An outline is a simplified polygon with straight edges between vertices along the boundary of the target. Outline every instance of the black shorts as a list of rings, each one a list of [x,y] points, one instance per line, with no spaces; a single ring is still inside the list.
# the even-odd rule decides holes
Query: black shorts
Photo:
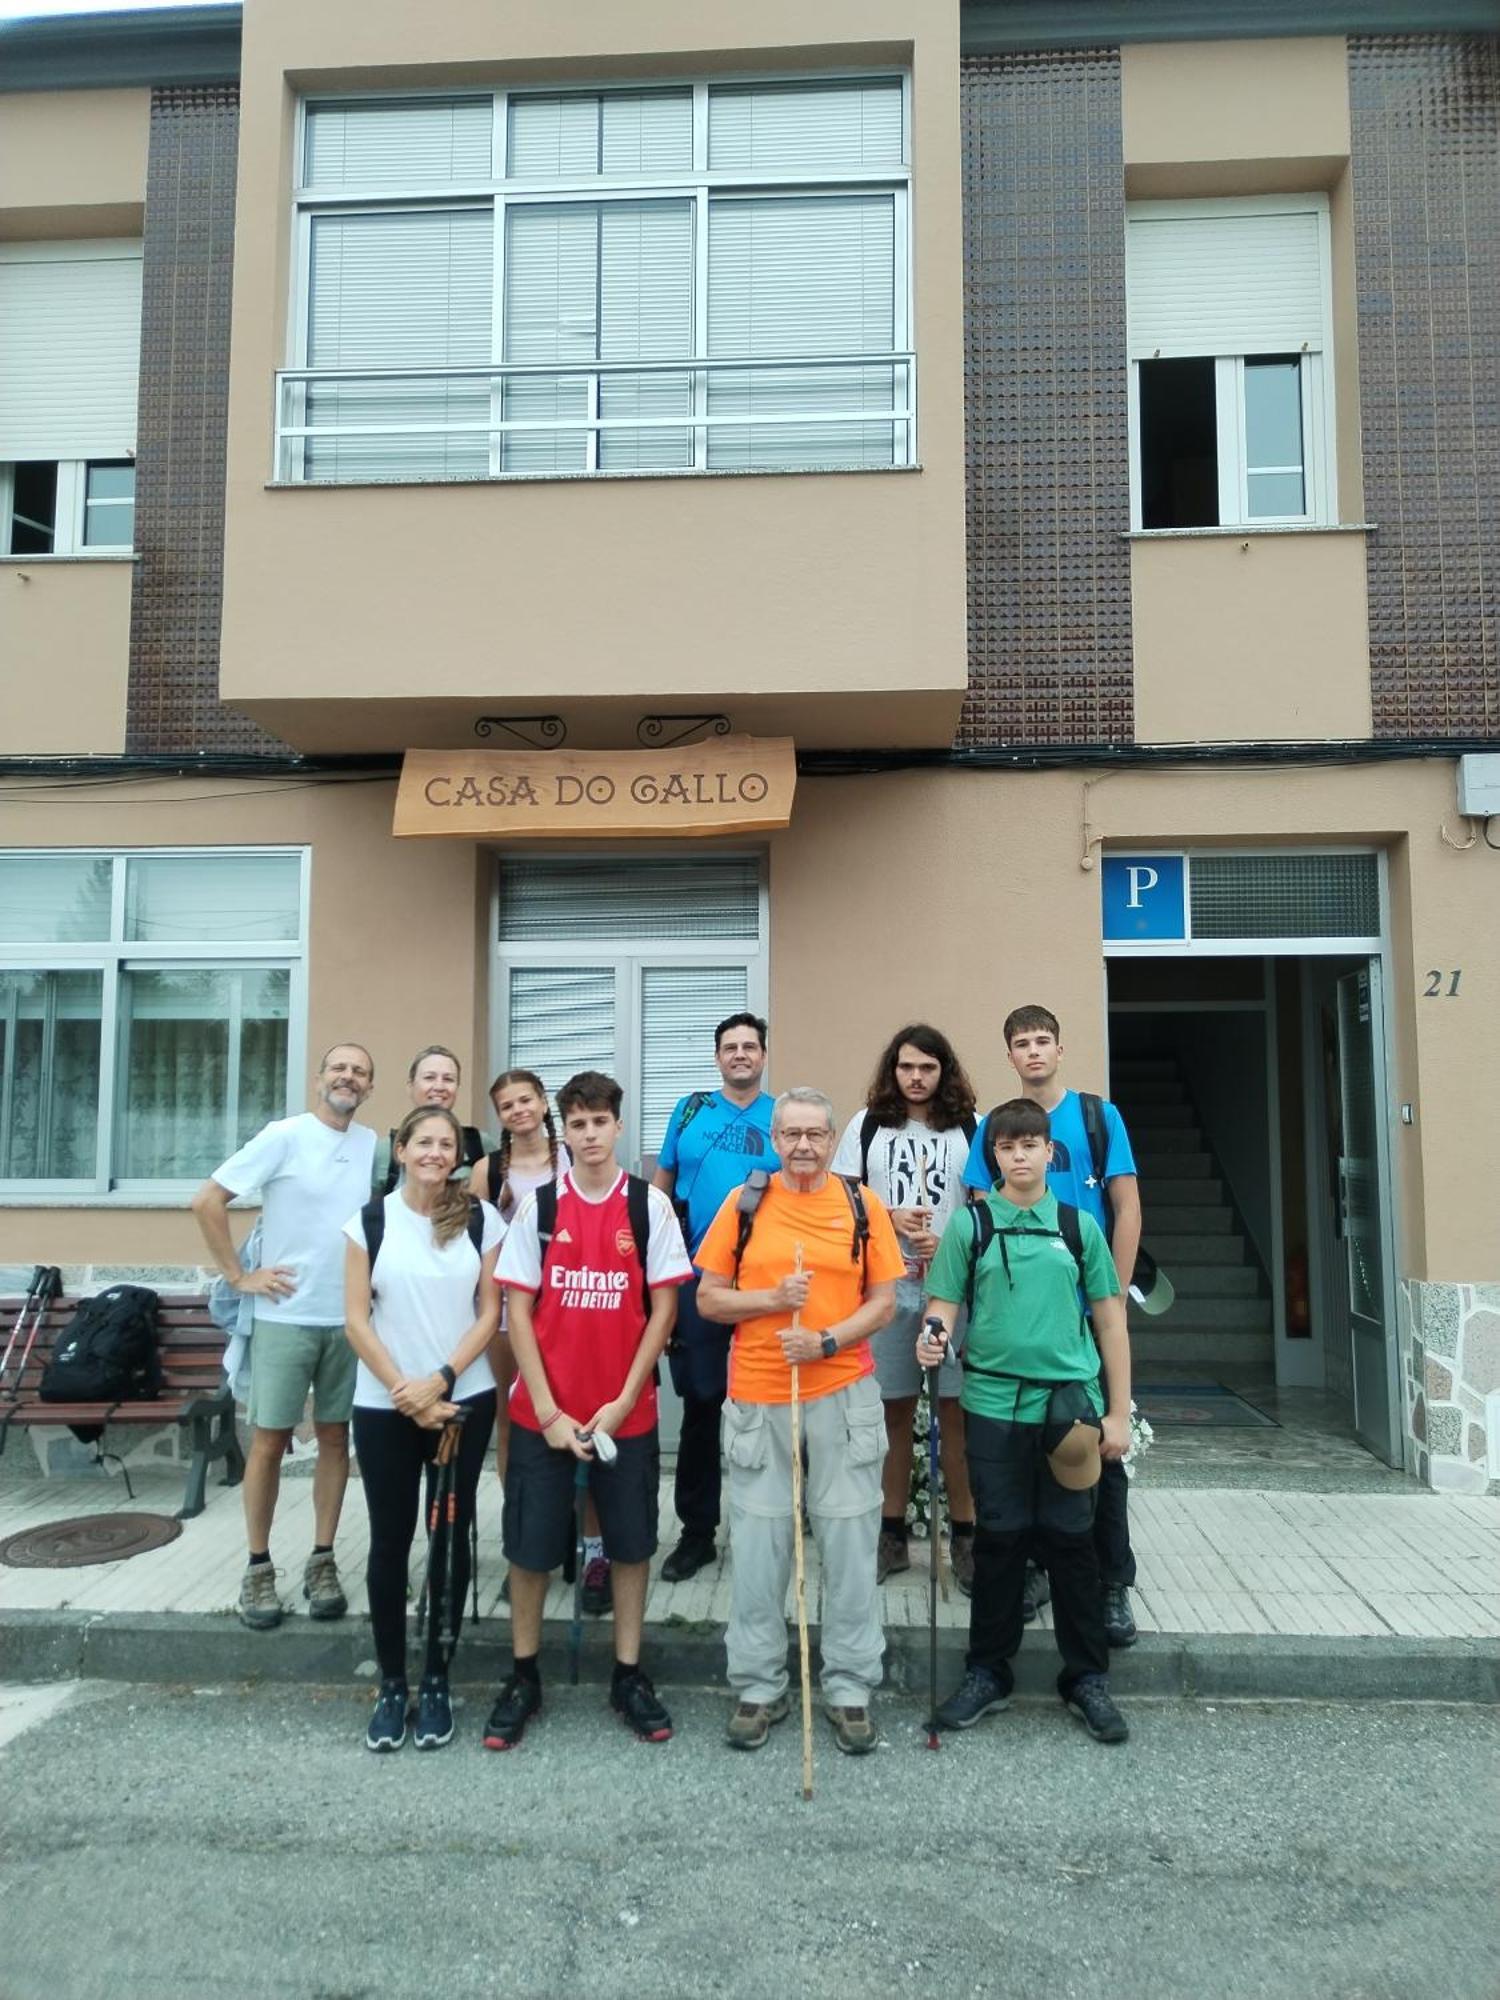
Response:
[[[1082,1490],[1066,1489],[1054,1479],[1042,1444],[1044,1425],[995,1420],[965,1411],[966,1456],[979,1526],[990,1533],[1013,1534],[1034,1530],[1075,1538],[1089,1535],[1094,1517],[1097,1486]]]
[[[561,1566],[576,1539],[575,1476],[581,1462],[570,1451],[553,1449],[539,1432],[512,1425],[504,1491],[503,1550],[508,1561],[525,1570],[544,1573]],[[618,1461],[608,1469],[596,1460],[587,1467],[589,1488],[596,1505],[605,1552],[612,1560],[627,1564],[647,1561],[657,1549],[660,1460],[658,1432],[654,1426],[650,1432],[617,1441]]]

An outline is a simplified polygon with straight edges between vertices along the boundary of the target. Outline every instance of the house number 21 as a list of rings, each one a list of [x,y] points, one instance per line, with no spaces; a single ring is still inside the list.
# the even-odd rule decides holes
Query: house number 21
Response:
[[[1423,998],[1458,997],[1462,968],[1445,971],[1433,968],[1427,972]]]

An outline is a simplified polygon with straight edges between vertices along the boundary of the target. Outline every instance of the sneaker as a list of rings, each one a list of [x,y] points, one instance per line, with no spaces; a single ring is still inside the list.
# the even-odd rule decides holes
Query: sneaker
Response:
[[[1042,1568],[1028,1560],[1025,1569],[1022,1614],[1024,1623],[1029,1624],[1035,1622],[1041,1608],[1050,1602],[1051,1591],[1049,1578]]]
[[[1076,1681],[1064,1696],[1066,1706],[1080,1721],[1094,1740],[1105,1743],[1118,1743],[1126,1741],[1129,1734],[1128,1725],[1110,1695],[1107,1680],[1103,1675],[1087,1675]]]
[[[757,1750],[766,1743],[772,1726],[786,1719],[790,1708],[788,1692],[784,1692],[770,1703],[740,1702],[732,1714],[726,1729],[726,1741],[733,1747],[744,1750]]]
[[[452,1738],[454,1731],[453,1713],[449,1687],[445,1677],[425,1675],[419,1685],[414,1740],[417,1751],[432,1750],[446,1745]]]
[[[954,1582],[961,1593],[967,1597],[972,1597],[975,1569],[974,1538],[972,1534],[964,1536],[954,1536],[950,1538],[950,1563]]]
[[[582,1609],[590,1616],[599,1617],[612,1610],[612,1585],[611,1566],[608,1557],[595,1557],[588,1562],[584,1570],[582,1588]]]
[[[384,1679],[381,1683],[375,1706],[366,1729],[365,1743],[368,1750],[379,1754],[400,1750],[406,1739],[409,1695],[405,1679]]]
[[[910,1569],[910,1558],[906,1537],[882,1530],[879,1536],[877,1551],[876,1583],[883,1583],[889,1575]]]
[[[520,1744],[529,1720],[540,1710],[542,1700],[540,1682],[511,1675],[502,1685],[487,1722],[483,1738],[484,1748],[495,1751],[506,1751]]]
[[[638,1668],[613,1683],[609,1704],[641,1740],[653,1743],[667,1742],[673,1734],[671,1718],[656,1694],[650,1678]]]
[[[839,1750],[850,1755],[868,1754],[876,1750],[879,1739],[867,1708],[862,1706],[843,1706],[830,1704],[826,1706],[825,1713],[833,1728]]]
[[[688,1580],[700,1570],[714,1563],[717,1557],[715,1538],[711,1535],[705,1536],[684,1530],[677,1544],[664,1561],[660,1573],[662,1581],[671,1583]]]
[[[1006,1710],[1010,1700],[997,1676],[987,1668],[972,1666],[967,1668],[959,1687],[935,1710],[934,1722],[939,1729],[968,1729],[988,1715]]]
[[[347,1600],[340,1581],[334,1554],[330,1551],[310,1555],[304,1569],[303,1594],[308,1603],[309,1615],[313,1620],[333,1620],[343,1617],[347,1610]]]
[[[270,1630],[281,1624],[284,1614],[276,1583],[276,1571],[270,1563],[247,1564],[238,1600],[237,1614],[241,1623],[252,1630]]]
[[[1124,1649],[1136,1643],[1138,1632],[1133,1616],[1128,1586],[1107,1583],[1104,1588],[1104,1624],[1106,1641],[1111,1648]]]

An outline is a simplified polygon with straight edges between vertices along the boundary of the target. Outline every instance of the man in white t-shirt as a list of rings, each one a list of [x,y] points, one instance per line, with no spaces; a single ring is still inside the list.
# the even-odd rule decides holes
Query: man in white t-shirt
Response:
[[[338,1618],[348,1609],[332,1550],[348,1476],[348,1435],[357,1363],[344,1329],[343,1226],[368,1198],[376,1139],[373,1131],[352,1121],[373,1087],[374,1062],[362,1045],[346,1043],[330,1048],[319,1067],[312,1110],[268,1125],[203,1182],[191,1202],[213,1262],[234,1289],[255,1299],[248,1416],[252,1431],[242,1490],[250,1555],[237,1606],[241,1622],[253,1630],[272,1629],[284,1616],[268,1545],[286,1446],[311,1394],[318,1452],[313,1485],[315,1542],[304,1571],[304,1592],[312,1618]],[[261,1193],[262,1263],[254,1270],[242,1269],[230,1232],[227,1207],[236,1196]]]

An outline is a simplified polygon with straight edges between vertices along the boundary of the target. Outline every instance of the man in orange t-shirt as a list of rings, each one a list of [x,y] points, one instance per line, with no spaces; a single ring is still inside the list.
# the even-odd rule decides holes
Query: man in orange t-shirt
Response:
[[[777,1097],[770,1136],[782,1169],[767,1184],[739,1261],[739,1192],[727,1196],[698,1251],[700,1315],[734,1328],[723,1428],[733,1560],[727,1642],[729,1678],[739,1697],[726,1734],[734,1748],[757,1749],[788,1711],[786,1600],[793,1553],[790,1420],[793,1367],[797,1368],[807,1463],[806,1499],[823,1566],[822,1695],[840,1750],[859,1755],[878,1745],[868,1700],[882,1678],[884,1644],[874,1575],[886,1440],[881,1399],[868,1340],[890,1320],[905,1262],[886,1207],[866,1188],[858,1191],[869,1233],[860,1232],[853,1190],[828,1170],[837,1139],[832,1103],[821,1092],[796,1088]]]

